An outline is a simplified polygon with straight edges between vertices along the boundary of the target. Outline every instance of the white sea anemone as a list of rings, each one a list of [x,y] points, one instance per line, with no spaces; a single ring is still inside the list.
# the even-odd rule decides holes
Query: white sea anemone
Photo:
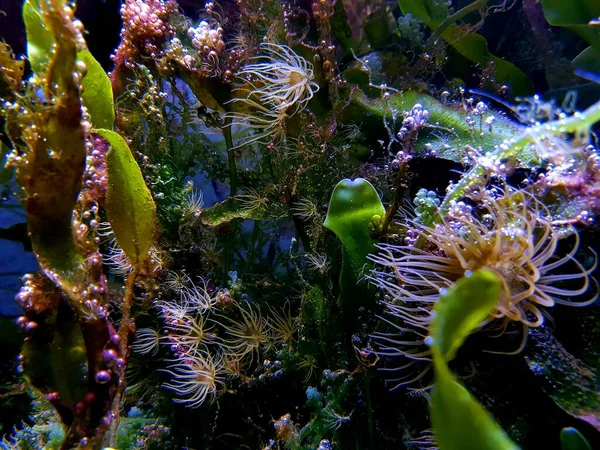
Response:
[[[238,125],[256,131],[253,136],[242,141],[238,147],[255,142],[262,141],[269,137],[274,138],[283,134],[285,129],[285,119],[301,111],[319,88],[318,84],[313,81],[314,77],[313,66],[287,46],[271,43],[263,43],[260,47],[264,53],[252,59],[252,61],[236,74],[243,81],[235,91],[242,94],[231,101],[239,104],[241,110],[249,110],[229,113],[223,116],[231,121],[232,125]]]

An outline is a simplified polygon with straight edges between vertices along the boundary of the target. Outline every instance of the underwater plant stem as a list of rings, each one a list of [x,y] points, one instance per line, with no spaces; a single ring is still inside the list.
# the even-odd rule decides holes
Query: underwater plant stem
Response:
[[[120,347],[121,357],[127,362],[129,353],[129,340],[133,333],[134,325],[131,318],[131,307],[134,296],[135,283],[139,269],[139,264],[135,264],[131,272],[127,277],[121,310],[122,316],[119,329]],[[121,369],[119,375],[119,384],[113,402],[111,409],[114,417],[107,432],[107,440],[110,447],[116,447],[116,436],[119,424],[121,404],[127,383],[126,378],[126,364]]]
[[[232,126],[232,118],[226,117],[224,126],[222,129],[228,156],[228,162],[230,173],[230,196],[235,202],[235,196],[237,192],[237,186],[238,182],[237,175],[237,170],[234,151],[233,149]],[[225,268],[224,275],[226,279],[230,268],[238,221],[234,220],[231,225],[232,225],[231,235],[228,240],[227,249],[224,264]]]
[[[222,129],[225,142],[227,150],[228,158],[228,162],[230,174],[230,197],[234,197],[237,193],[237,170],[234,151],[233,148],[233,141],[231,128],[232,124],[232,118],[228,117],[225,120],[225,124]]]
[[[386,212],[384,222],[382,226],[382,234],[386,233],[391,223],[394,216],[398,210],[401,203],[404,190],[407,187],[406,184],[408,169],[408,162],[403,162],[398,169],[395,181],[395,189],[392,202],[388,208]]]
[[[260,221],[255,220],[253,223],[253,227],[252,234],[246,260],[244,266],[244,270],[249,269],[255,256],[257,243],[260,235]]]
[[[600,100],[581,113],[577,113],[570,117],[527,128],[519,137],[514,140],[506,142],[495,149],[489,156],[496,160],[502,160],[518,158],[522,150],[526,148],[528,144],[534,143],[545,136],[568,134],[574,134],[576,137],[588,133],[591,126],[600,121]],[[461,198],[470,186],[483,184],[488,176],[488,170],[481,164],[477,164],[470,171],[466,173],[447,195],[440,207],[438,219],[448,213],[452,201]]]

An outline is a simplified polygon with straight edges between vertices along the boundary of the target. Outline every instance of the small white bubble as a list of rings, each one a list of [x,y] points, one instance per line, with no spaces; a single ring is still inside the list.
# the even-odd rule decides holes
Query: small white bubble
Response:
[[[445,288],[440,288],[439,290],[439,294],[442,296],[446,295],[447,293],[447,289]]]
[[[464,274],[464,277],[468,278],[472,276],[472,271],[470,270],[466,270]]]
[[[431,336],[427,336],[424,341],[425,345],[426,345],[430,347],[432,346],[434,342],[434,338]]]

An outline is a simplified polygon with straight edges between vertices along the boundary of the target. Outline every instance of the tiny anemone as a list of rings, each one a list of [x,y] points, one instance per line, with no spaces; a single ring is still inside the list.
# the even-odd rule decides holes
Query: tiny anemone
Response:
[[[248,94],[247,99],[251,96],[256,96],[260,103],[268,105],[272,110],[281,111],[286,111],[293,107],[292,114],[298,112],[320,87],[314,81],[313,66],[287,46],[273,43],[262,43],[261,48],[266,54],[253,58],[256,62],[246,65],[237,75],[246,78],[252,89]]]
[[[269,138],[275,138],[283,132],[285,119],[301,111],[319,88],[318,84],[314,82],[313,66],[287,46],[273,43],[263,43],[260,47],[264,54],[253,58],[253,61],[237,73],[238,78],[244,80],[239,87],[234,89],[242,96],[233,99],[232,102],[239,103],[241,108],[249,111],[228,113],[223,117],[231,121],[231,125],[239,125],[255,131],[255,135],[241,142],[238,147]]]
[[[165,383],[164,387],[174,392],[176,396],[173,402],[184,404],[189,407],[196,408],[200,406],[209,398],[213,399],[219,388],[225,386],[225,373],[223,367],[221,356],[214,357],[208,353],[199,353],[192,355],[186,354],[181,358],[173,361],[174,363],[169,370],[163,370],[171,376],[171,382]]]
[[[166,321],[165,327],[168,333],[171,345],[177,352],[189,354],[204,353],[208,353],[208,344],[220,345],[220,340],[217,335],[213,332],[213,326],[207,325],[207,320],[201,315],[196,315],[190,314],[179,320]]]
[[[239,321],[229,318],[224,317],[228,323],[219,323],[224,327],[228,337],[225,341],[225,347],[230,351],[229,355],[235,355],[241,358],[248,355],[250,356],[249,364],[253,362],[254,355],[258,353],[261,346],[266,344],[268,340],[267,327],[267,323],[257,308],[256,312],[250,305],[246,309],[241,306],[237,306],[241,317]]]
[[[158,353],[159,349],[159,345],[161,340],[160,334],[155,330],[151,328],[141,328],[136,331],[136,336],[132,346],[133,352],[144,355],[150,354],[154,356]]]
[[[283,308],[279,312],[270,306],[271,315],[267,320],[270,330],[270,338],[269,340],[271,345],[284,345],[291,346],[295,340],[294,335],[296,334],[298,326],[297,321],[291,314],[290,303],[286,302]]]
[[[403,356],[410,360],[403,366],[386,370],[399,370],[411,368],[420,361],[430,361],[430,352],[425,342],[434,313],[432,308],[442,292],[460,278],[478,269],[486,268],[498,273],[503,288],[499,302],[488,318],[481,326],[495,327],[502,332],[513,322],[523,324],[523,338],[520,346],[513,354],[519,353],[525,345],[529,327],[539,327],[544,320],[545,309],[557,304],[577,306],[589,305],[597,299],[597,293],[587,300],[577,302],[572,299],[587,293],[592,280],[590,274],[596,266],[586,269],[574,257],[580,243],[575,232],[575,243],[569,252],[561,257],[556,256],[560,233],[553,228],[548,209],[524,190],[509,189],[505,191],[497,189],[482,192],[479,199],[480,211],[473,211],[471,207],[462,202],[455,203],[437,225],[427,226],[415,220],[409,220],[414,232],[425,243],[420,249],[410,245],[378,244],[379,253],[368,256],[377,266],[368,277],[370,281],[383,290],[386,317],[381,318],[394,329],[391,333],[378,332],[373,336],[378,345],[377,355],[386,356]],[[395,380],[396,387],[416,382],[430,369],[429,364],[417,376],[405,375]],[[581,283],[579,287],[571,289],[560,286],[564,281]]]

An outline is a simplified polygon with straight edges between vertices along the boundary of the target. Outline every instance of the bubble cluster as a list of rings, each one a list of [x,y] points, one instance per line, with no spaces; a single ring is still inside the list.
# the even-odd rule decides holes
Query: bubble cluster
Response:
[[[171,23],[172,18],[178,13],[178,7],[176,2],[172,0],[167,1],[157,0],[128,0],[121,6],[121,16],[123,23],[121,34],[121,42],[112,58],[117,65],[124,64],[129,67],[142,57],[149,57],[153,59],[159,59],[163,54],[163,48],[175,35],[175,28]]]

